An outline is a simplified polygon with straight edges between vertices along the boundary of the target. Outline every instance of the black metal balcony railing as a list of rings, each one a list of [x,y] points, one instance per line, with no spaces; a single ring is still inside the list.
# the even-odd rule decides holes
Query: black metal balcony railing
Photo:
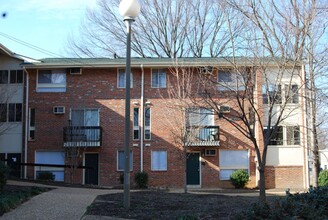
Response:
[[[192,126],[188,128],[189,134],[191,138],[190,139],[190,146],[219,146],[220,144],[220,140],[219,135],[220,137],[220,131],[219,126]]]
[[[69,127],[64,127],[63,133],[64,143],[64,147],[101,147],[102,145],[102,128],[98,126],[71,126]]]

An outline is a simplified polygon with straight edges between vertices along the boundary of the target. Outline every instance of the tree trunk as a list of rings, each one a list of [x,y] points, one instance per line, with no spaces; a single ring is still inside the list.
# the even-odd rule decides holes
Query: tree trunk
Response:
[[[184,148],[184,157],[183,155],[184,161],[184,193],[187,193],[188,189],[187,188],[187,153],[185,147]]]
[[[259,202],[262,204],[266,203],[266,199],[265,182],[265,169],[264,167],[260,167],[258,168],[260,176],[259,185],[260,192],[259,195]]]

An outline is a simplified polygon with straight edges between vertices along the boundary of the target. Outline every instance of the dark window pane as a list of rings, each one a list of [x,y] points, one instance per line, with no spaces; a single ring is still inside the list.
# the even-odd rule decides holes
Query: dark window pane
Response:
[[[16,83],[23,83],[23,71],[21,70],[17,70],[17,79]]]
[[[17,122],[21,122],[22,120],[22,104],[16,104],[16,110],[15,108],[16,113],[16,117],[15,121]]]
[[[0,84],[8,84],[8,71],[6,70],[0,70]]]
[[[2,122],[6,122],[7,120],[7,104],[0,104],[0,121]]]
[[[218,82],[230,82],[234,81],[232,79],[232,74],[230,72],[226,72],[220,71],[218,77]]]
[[[16,71],[17,70],[11,70],[10,73],[10,83],[16,83],[17,78]]]
[[[16,107],[15,106],[17,105],[13,104],[9,104],[9,122],[15,122],[15,109]]]
[[[36,109],[32,108],[30,110],[30,126],[33,127],[35,126],[35,110]]]
[[[145,126],[150,126],[150,108],[146,108],[145,111]]]

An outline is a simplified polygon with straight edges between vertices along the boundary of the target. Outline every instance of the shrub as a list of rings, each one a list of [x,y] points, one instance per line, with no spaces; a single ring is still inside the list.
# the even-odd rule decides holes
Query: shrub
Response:
[[[6,184],[8,177],[9,173],[9,169],[7,165],[4,164],[4,162],[0,161],[0,190],[1,192]]]
[[[40,180],[50,181],[54,181],[55,179],[55,175],[51,172],[46,171],[38,173],[37,179]]]
[[[275,201],[271,207],[266,204],[253,204],[251,208],[238,214],[234,219],[298,219],[328,219],[328,208],[327,204],[328,196],[328,187],[322,187],[311,190],[307,193],[288,194],[284,197]]]
[[[147,188],[148,184],[148,173],[143,171],[144,172],[139,172],[135,174],[135,180],[138,188]]]
[[[328,170],[322,170],[319,174],[318,180],[318,184],[320,187],[327,186],[328,186]]]
[[[249,180],[249,175],[247,171],[243,170],[237,170],[231,174],[230,179],[230,180],[235,187],[236,188],[244,188],[246,184]]]

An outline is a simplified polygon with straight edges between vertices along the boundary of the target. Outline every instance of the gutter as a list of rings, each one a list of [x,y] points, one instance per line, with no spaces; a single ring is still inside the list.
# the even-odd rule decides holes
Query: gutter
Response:
[[[140,121],[140,171],[143,172],[143,149],[144,145],[143,138],[143,130],[144,112],[144,69],[143,64],[140,65],[141,71],[141,89],[140,106],[141,106],[140,109],[141,114]]]
[[[24,147],[24,163],[27,163],[27,153],[28,135],[28,127],[29,119],[28,117],[29,109],[28,105],[29,101],[29,74],[27,70],[23,66],[23,70],[26,74],[26,95],[25,102],[25,130]],[[24,179],[27,179],[27,166],[24,166]]]

